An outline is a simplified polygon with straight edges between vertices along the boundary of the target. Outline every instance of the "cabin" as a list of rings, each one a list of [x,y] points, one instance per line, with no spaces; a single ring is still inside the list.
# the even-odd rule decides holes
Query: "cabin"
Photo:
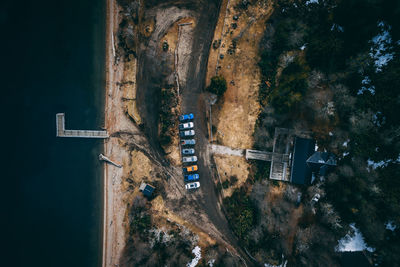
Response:
[[[307,163],[310,168],[311,168],[312,172],[317,173],[321,176],[325,176],[328,171],[338,164],[337,163],[335,156],[332,154],[333,153],[316,151],[311,157],[307,159]]]
[[[295,184],[311,184],[312,172],[311,167],[307,164],[307,160],[311,157],[315,151],[315,142],[313,139],[309,139],[305,138],[295,137],[293,155],[291,164],[290,181]]]
[[[324,176],[335,166],[337,165],[337,161],[335,155],[329,152],[325,152],[315,151],[315,140],[306,138],[295,137],[294,147],[292,160],[291,165],[290,182],[295,184],[306,185],[312,184],[315,178],[315,175]]]
[[[153,192],[155,189],[156,188],[152,186],[152,185],[144,183],[145,182],[142,182],[139,188],[140,191],[142,191],[143,195],[149,198],[152,196]]]

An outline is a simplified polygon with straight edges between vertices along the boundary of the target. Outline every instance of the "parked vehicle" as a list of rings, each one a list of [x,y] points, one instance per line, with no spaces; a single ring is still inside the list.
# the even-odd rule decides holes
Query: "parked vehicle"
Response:
[[[190,172],[194,172],[198,170],[198,166],[196,165],[190,165],[192,166],[184,167],[183,170],[188,173]]]
[[[189,157],[183,157],[182,160],[183,163],[196,162],[197,162],[197,158],[196,156],[193,156]]]
[[[179,130],[183,130],[190,129],[194,127],[194,123],[192,122],[187,122],[189,123],[185,123],[179,124]]]
[[[191,189],[195,189],[200,187],[200,183],[198,182],[192,182],[194,183],[189,183],[185,185],[185,187],[187,190]]]
[[[184,178],[185,182],[190,182],[199,180],[199,174],[188,174],[190,175],[185,175]]]
[[[193,136],[195,135],[195,131],[193,130],[188,130],[186,131],[181,131],[180,134],[181,137],[186,137]]]
[[[181,144],[182,146],[191,145],[195,145],[195,139],[183,139],[185,140],[181,140]]]
[[[182,149],[182,154],[185,155],[193,155],[195,152],[195,150],[191,148],[189,149]]]
[[[182,122],[191,120],[195,117],[194,116],[191,112],[190,114],[184,114],[180,116],[179,115],[179,120]]]

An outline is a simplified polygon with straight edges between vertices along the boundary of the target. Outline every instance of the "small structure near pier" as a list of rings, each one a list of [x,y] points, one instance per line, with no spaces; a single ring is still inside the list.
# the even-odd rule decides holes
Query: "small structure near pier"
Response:
[[[108,162],[109,163],[119,168],[123,167],[122,166],[121,164],[118,164],[114,162],[107,157],[102,154],[99,155],[99,160],[102,161]]]
[[[141,190],[144,196],[145,194],[145,196],[150,198],[152,196],[153,192],[155,189],[155,187],[150,185],[151,184],[147,184],[143,182],[142,182],[139,188],[140,192]]]

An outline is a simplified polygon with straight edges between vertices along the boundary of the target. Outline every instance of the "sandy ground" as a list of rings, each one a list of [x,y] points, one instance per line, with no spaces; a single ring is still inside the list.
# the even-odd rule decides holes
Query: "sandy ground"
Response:
[[[142,180],[153,182],[158,173],[168,173],[170,177],[167,189],[169,198],[179,200],[185,198],[182,191],[184,187],[181,172],[173,167],[167,167],[157,158],[157,154],[152,152],[145,138],[134,122],[140,123],[141,119],[137,112],[135,95],[136,91],[136,84],[137,60],[133,58],[128,62],[115,61],[113,50],[113,41],[112,34],[116,35],[120,19],[118,6],[115,0],[108,0],[107,16],[106,77],[106,92],[105,125],[111,137],[104,144],[104,154],[114,161],[123,164],[122,169],[105,163],[104,168],[104,204],[103,239],[103,253],[102,266],[118,266],[125,246],[127,230],[126,216],[127,212],[127,204],[139,193],[138,186]],[[190,217],[185,213],[181,214],[186,220],[179,216],[169,209],[165,207],[162,198],[158,197],[154,202],[153,211],[157,217],[162,217],[180,224],[190,226],[190,229],[200,237],[199,244],[204,247],[211,244],[215,244],[215,240],[207,234],[211,231],[213,236],[220,237],[221,235],[214,227],[209,224],[207,218],[203,218],[203,226],[207,225],[203,231],[187,221]],[[183,54],[178,54],[185,61],[187,49],[181,49]],[[179,67],[182,76],[185,80],[186,73]],[[190,42],[182,42],[182,46],[191,46]],[[181,12],[175,13],[176,18],[183,16]],[[185,26],[190,31],[191,26]],[[189,35],[186,31],[182,35]],[[189,21],[183,20],[179,23]],[[156,27],[156,31],[160,29]]]
[[[224,155],[214,155],[214,159],[216,163],[219,175],[222,183],[225,181],[230,181],[231,176],[235,176],[238,180],[235,184],[223,189],[223,197],[230,197],[236,188],[238,188],[245,183],[248,177],[249,171],[247,168],[243,168],[243,166],[247,166],[248,164],[245,158],[243,157]]]
[[[123,98],[126,97],[123,90],[119,90],[119,86],[123,79],[124,65],[121,61],[116,66],[113,51],[113,40],[112,36],[117,30],[119,21],[118,10],[118,6],[114,0],[107,1],[106,60],[106,95],[105,118],[105,125],[111,137],[104,142],[104,154],[116,162],[122,163],[123,167],[119,168],[108,164],[104,164],[104,200],[103,243],[103,266],[115,266],[118,262],[125,244],[125,231],[123,223],[127,206],[123,204],[122,180],[127,160],[130,156],[118,138],[112,137],[115,132],[126,132],[135,133],[137,130],[133,123],[124,114],[126,110]]]
[[[193,29],[196,23],[193,17],[185,17],[173,23],[172,25],[166,33],[160,40],[158,49],[162,52],[162,47],[165,41],[169,46],[167,51],[161,53],[168,53],[169,58],[173,58],[170,68],[174,70],[174,83],[177,88],[178,94],[180,94],[180,85],[186,83],[187,72],[193,38]],[[163,146],[167,158],[174,166],[181,167],[181,158],[178,132],[178,125],[176,125],[173,131],[172,138],[172,142],[167,146]],[[178,95],[178,105],[172,112],[173,114],[180,115],[181,113],[181,97]]]
[[[258,100],[258,95],[260,79],[260,71],[258,65],[259,56],[258,52],[259,44],[265,30],[265,23],[272,12],[272,7],[257,1],[249,6],[247,10],[241,10],[233,8],[242,1],[238,0],[223,1],[220,15],[213,40],[222,40],[218,49],[211,48],[207,70],[206,81],[208,85],[212,76],[219,75],[224,76],[227,82],[227,90],[222,99],[212,107],[212,122],[217,131],[213,136],[214,141],[221,145],[239,149],[251,149],[254,141],[252,136],[257,118],[260,111],[260,106]],[[226,196],[231,195],[233,189],[241,185],[247,178],[249,166],[246,160],[225,155],[216,157],[215,159],[222,181],[236,174],[239,182],[234,186],[223,191]],[[232,49],[232,40],[236,40],[236,48]],[[234,20],[233,16],[238,16],[238,20]],[[236,28],[232,25],[236,22]]]
[[[204,172],[203,179],[207,176],[210,183],[208,187],[206,183],[202,182],[201,190],[190,192],[185,191],[181,169],[170,165],[159,152],[152,139],[148,139],[135,123],[139,123],[143,121],[139,116],[142,105],[136,106],[135,91],[139,89],[136,96],[141,92],[148,91],[148,87],[140,86],[136,88],[139,79],[149,79],[159,72],[158,68],[144,68],[149,64],[147,60],[155,61],[153,66],[159,66],[157,54],[161,47],[163,36],[171,41],[169,49],[176,49],[179,60],[177,70],[182,90],[187,92],[185,97],[192,101],[186,101],[185,110],[197,106],[197,100],[187,93],[192,90],[195,96],[199,93],[203,86],[200,82],[206,69],[207,49],[202,45],[206,36],[200,34],[203,29],[196,27],[195,20],[204,21],[207,16],[202,15],[192,16],[191,11],[174,7],[164,7],[147,10],[144,22],[140,29],[149,28],[148,34],[149,40],[145,47],[140,42],[141,49],[146,49],[147,54],[139,53],[138,60],[132,58],[128,64],[122,60],[116,62],[113,55],[112,34],[116,35],[120,19],[118,7],[115,0],[108,0],[107,22],[106,75],[106,92],[105,125],[111,137],[104,143],[104,154],[111,159],[122,164],[122,169],[108,164],[104,166],[104,220],[103,243],[103,266],[118,266],[125,246],[127,230],[127,224],[125,220],[127,213],[127,205],[138,192],[137,187],[142,180],[154,181],[158,179],[164,184],[163,188],[167,195],[166,199],[158,197],[152,201],[154,216],[172,221],[186,226],[200,237],[200,246],[206,246],[216,242],[224,244],[232,252],[239,248],[220,209],[215,195],[212,177],[208,172]],[[178,36],[173,37],[176,23],[188,22],[193,17],[193,26],[181,26],[182,31],[178,31]],[[146,107],[151,113],[155,112],[154,106],[156,101],[146,102]],[[206,155],[198,154],[207,162],[208,154],[208,147],[203,141]],[[156,138],[155,128],[145,133]],[[201,117],[197,115],[196,125],[201,125]],[[199,131],[195,131],[204,135],[206,131]],[[153,124],[150,119],[145,124]]]

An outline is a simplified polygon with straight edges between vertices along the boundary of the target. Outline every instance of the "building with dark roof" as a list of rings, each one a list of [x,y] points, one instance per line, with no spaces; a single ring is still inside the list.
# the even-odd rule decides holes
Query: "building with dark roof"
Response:
[[[139,188],[140,192],[141,190],[144,196],[145,195],[147,197],[151,197],[153,192],[155,189],[156,188],[148,184],[142,182]]]
[[[290,182],[297,184],[311,184],[313,176],[317,174],[320,176],[324,176],[331,168],[337,165],[336,157],[333,153],[325,152],[315,151],[315,141],[311,139],[295,137],[294,147],[291,168]]]
[[[294,147],[291,167],[290,182],[297,184],[311,184],[312,171],[310,167],[307,163],[307,159],[309,159],[311,155],[315,152],[315,141],[311,139],[302,138],[298,137],[295,137]]]
[[[323,176],[333,167],[337,165],[337,163],[336,158],[334,154],[328,152],[324,152],[316,151],[311,157],[307,159],[307,163],[310,167],[312,171],[312,172],[317,173],[321,176]]]
[[[345,267],[369,267],[373,266],[371,260],[369,259],[364,251],[356,251],[352,252],[348,251],[350,252],[341,252],[340,255],[340,266]]]

